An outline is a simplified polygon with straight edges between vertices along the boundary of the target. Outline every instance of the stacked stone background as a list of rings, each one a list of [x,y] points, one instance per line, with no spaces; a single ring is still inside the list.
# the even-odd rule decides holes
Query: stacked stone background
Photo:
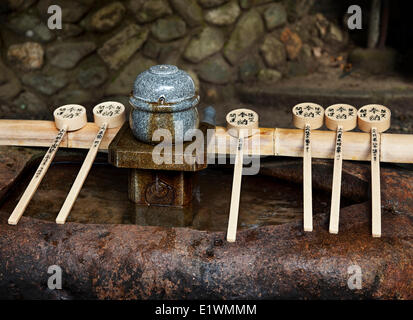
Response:
[[[197,84],[203,101],[228,98],[233,93],[232,88],[238,84],[275,84],[282,79],[309,74],[317,69],[317,57],[326,46],[338,48],[347,44],[347,36],[337,24],[312,11],[314,0],[132,0],[117,1],[79,0],[2,0],[0,7],[1,19],[0,48],[1,52],[0,69],[0,117],[50,119],[52,110],[61,104],[76,103],[85,105],[89,110],[97,103],[103,100],[113,99],[126,103],[136,75],[153,65],[161,63],[174,64],[189,72]],[[48,7],[56,3],[62,8],[63,28],[59,30],[51,30],[47,27]]]

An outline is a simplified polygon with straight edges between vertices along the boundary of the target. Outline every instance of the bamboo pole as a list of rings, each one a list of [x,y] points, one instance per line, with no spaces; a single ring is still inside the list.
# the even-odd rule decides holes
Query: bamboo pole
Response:
[[[267,128],[260,128],[259,138],[260,144],[259,148],[253,147],[254,135],[245,140],[244,154],[249,155],[303,157],[303,142],[304,134],[302,129]],[[15,120],[0,120],[0,145],[44,147],[50,146],[58,132],[53,121]],[[413,163],[413,134],[399,134],[381,133],[380,162],[401,163]],[[343,151],[343,160],[370,161],[370,134],[362,132],[343,132],[343,138],[346,142],[346,147]],[[333,159],[336,133],[332,131],[312,130],[312,158]],[[85,127],[77,131],[67,133],[60,146],[62,148],[72,148],[89,149],[99,127],[92,123],[88,123]],[[217,126],[209,150],[216,154],[236,154],[235,140],[228,133],[226,128]],[[108,129],[98,151],[107,151],[109,145],[118,132],[119,128]]]
[[[53,121],[27,120],[0,120],[0,145],[22,146],[41,147],[48,147],[54,139],[58,132]],[[62,148],[74,148],[89,149],[99,128],[100,127],[93,123],[87,123],[82,129],[72,132],[68,132],[62,141],[59,147]],[[116,135],[120,128],[114,128],[112,129],[108,129],[102,141],[100,150],[107,150],[110,143]]]

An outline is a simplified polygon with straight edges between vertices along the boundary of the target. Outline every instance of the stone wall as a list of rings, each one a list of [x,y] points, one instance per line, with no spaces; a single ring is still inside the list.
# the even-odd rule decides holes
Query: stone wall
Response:
[[[317,69],[317,58],[326,47],[339,48],[346,44],[347,36],[338,25],[329,21],[323,15],[310,11],[315,0],[149,0],[110,1],[86,0],[3,0],[0,5],[1,20],[0,101],[0,116],[23,118],[50,118],[53,108],[66,103],[80,103],[90,108],[102,99],[114,99],[126,103],[135,76],[152,65],[160,63],[175,64],[187,71],[193,76],[204,101],[228,98],[235,83],[273,83],[285,78],[303,75],[313,72]],[[61,5],[63,25],[62,30],[51,30],[47,27],[48,7],[53,4]]]

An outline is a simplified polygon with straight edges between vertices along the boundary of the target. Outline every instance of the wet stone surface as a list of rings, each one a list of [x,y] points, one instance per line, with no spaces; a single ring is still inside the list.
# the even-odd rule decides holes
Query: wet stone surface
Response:
[[[95,299],[213,299],[268,299],[273,298],[320,299],[412,299],[413,253],[411,243],[413,232],[412,214],[413,175],[411,166],[382,165],[382,238],[371,238],[370,206],[368,201],[369,165],[345,161],[343,165],[343,197],[351,199],[353,204],[342,208],[340,216],[340,230],[338,235],[328,234],[328,207],[314,209],[314,232],[306,233],[302,232],[302,221],[286,214],[279,225],[255,226],[247,218],[237,235],[237,242],[232,244],[225,242],[225,231],[209,231],[172,227],[167,220],[164,227],[150,225],[152,215],[142,213],[137,220],[125,219],[124,223],[102,224],[67,222],[64,226],[49,221],[24,215],[17,226],[7,225],[10,210],[4,207],[17,191],[9,188],[25,182],[16,179],[36,153],[29,153],[30,149],[4,148],[0,154],[0,189],[3,201],[0,210],[0,275],[0,298]],[[260,170],[263,176],[244,181],[242,203],[261,217],[269,218],[271,210],[283,213],[284,204],[276,201],[279,195],[288,200],[288,208],[295,208],[294,202],[282,181],[289,185],[302,184],[302,160],[292,159],[288,161],[264,161]],[[108,223],[115,216],[107,199],[115,200],[124,194],[121,190],[122,170],[116,169],[116,179],[111,178],[109,192],[105,186],[105,162],[98,158],[82,192],[89,189],[78,201],[96,201],[86,219],[93,219],[103,211]],[[200,176],[200,202],[209,200],[202,208],[218,208],[207,221],[211,222],[218,212],[226,211],[223,195],[232,182],[225,183],[225,170],[209,169],[207,176]],[[332,162],[315,160],[313,164],[313,185],[315,190],[325,190],[328,196],[331,189]],[[38,193],[50,202],[43,204],[43,208],[50,206],[54,211],[57,201],[50,201],[56,194],[62,196],[64,188],[69,188],[68,182],[54,186],[58,177],[48,174]],[[47,267],[57,263],[66,274],[63,290],[49,290],[44,279]],[[348,267],[356,263],[363,271],[363,288],[351,291],[348,286]],[[214,192],[203,199],[202,186],[205,182]],[[82,157],[65,156],[57,161],[81,161]],[[181,226],[185,226],[188,217],[181,216]],[[72,171],[72,175],[65,173],[67,182],[76,174]],[[73,167],[66,162],[55,166]],[[255,215],[243,212],[244,219]],[[261,193],[255,193],[256,185],[260,185]],[[202,224],[202,220],[195,217],[192,221]],[[300,193],[296,185],[292,193]],[[211,230],[213,225],[203,226]],[[170,216],[177,213],[169,210]],[[313,202],[321,203],[322,199]]]

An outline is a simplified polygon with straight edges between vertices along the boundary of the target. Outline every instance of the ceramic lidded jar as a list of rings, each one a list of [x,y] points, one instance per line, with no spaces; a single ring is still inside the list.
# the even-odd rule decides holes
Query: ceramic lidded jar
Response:
[[[153,134],[157,129],[168,129],[172,135],[173,143],[182,140],[182,136],[188,129],[197,129],[199,124],[198,112],[196,108],[199,101],[199,97],[195,91],[195,86],[193,81],[189,74],[173,65],[156,65],[138,75],[135,81],[132,93],[129,100],[132,107],[129,120],[130,126],[135,137],[139,140],[146,143],[159,143],[152,140]]]

